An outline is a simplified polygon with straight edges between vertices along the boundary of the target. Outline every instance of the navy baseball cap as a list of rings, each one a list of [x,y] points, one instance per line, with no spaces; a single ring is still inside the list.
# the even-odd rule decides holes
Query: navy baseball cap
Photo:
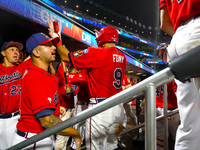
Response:
[[[21,51],[23,48],[23,44],[19,43],[20,42],[10,41],[6,41],[8,42],[4,42],[2,48],[1,46],[1,51],[3,51],[10,47],[15,46],[16,47]]]
[[[59,39],[60,41],[59,37],[51,38],[45,34],[40,32],[40,33],[33,34],[27,41],[26,44],[26,48],[29,54],[30,54],[33,49],[39,45],[41,45],[45,44],[49,42],[52,42],[54,46],[55,45],[59,42]]]

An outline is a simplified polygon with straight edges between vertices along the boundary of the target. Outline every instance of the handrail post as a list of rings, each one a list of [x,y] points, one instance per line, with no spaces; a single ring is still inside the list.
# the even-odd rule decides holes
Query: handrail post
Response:
[[[153,83],[149,83],[147,86],[146,93],[146,105],[145,109],[146,109],[145,114],[146,118],[145,116],[145,150],[154,150],[158,149],[156,147],[156,88],[154,84]]]
[[[164,130],[163,129],[164,132],[164,150],[168,150],[168,121],[167,112],[168,108],[167,95],[168,95],[167,92],[167,84],[164,84],[164,88],[163,101],[163,107],[164,121],[164,128],[163,126]]]

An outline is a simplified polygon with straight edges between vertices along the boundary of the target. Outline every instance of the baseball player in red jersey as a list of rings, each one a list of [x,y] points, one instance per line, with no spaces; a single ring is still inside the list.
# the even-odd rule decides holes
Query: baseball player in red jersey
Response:
[[[177,85],[176,85],[175,81],[173,81],[167,84],[167,91],[168,97],[167,95],[168,108],[168,112],[170,112],[175,109],[178,108],[177,103],[176,93],[177,89]],[[179,114],[177,114],[172,116],[171,116],[168,121],[168,130],[171,135],[172,135],[174,141],[175,140],[176,132],[176,131],[180,123],[180,119]],[[162,120],[158,121],[157,122],[157,150],[163,150],[164,146],[164,131],[163,127],[164,125],[164,121]],[[163,115],[163,86],[162,86],[156,89],[156,103],[157,111],[156,109],[157,116]]]
[[[84,50],[81,50],[69,53],[69,51],[63,46],[61,42],[57,45],[58,52],[62,60],[67,62],[71,62],[76,69],[87,69],[87,77],[90,98],[90,102],[88,107],[91,107],[105,100],[105,99],[118,93],[121,91],[122,82],[123,78],[126,68],[126,56],[115,47],[115,45],[118,41],[118,33],[116,29],[108,26],[101,29],[98,34],[98,37],[96,38],[99,48],[90,47]],[[86,120],[86,149],[117,149],[117,136],[121,130],[120,128],[122,125],[124,116],[122,114],[124,110],[122,105],[118,105],[109,109]],[[50,35],[52,35],[53,28],[50,24]]]
[[[0,98],[1,96],[0,103],[0,150],[2,150],[6,149],[11,146],[16,127],[17,121],[19,117],[19,107],[21,88],[21,80],[24,72],[26,68],[31,62],[31,60],[26,61],[18,65],[20,51],[23,49],[23,45],[21,43],[12,41],[7,41],[9,42],[5,42],[1,48],[1,53],[3,57],[3,63],[0,64],[0,91],[1,89]]]
[[[161,29],[172,36],[173,36],[169,46],[168,45],[168,50],[167,57],[169,61],[179,56],[195,47],[199,45],[200,41],[200,31],[199,33],[200,27],[200,0],[160,0],[160,5]],[[179,111],[181,123],[177,130],[176,137],[175,150],[183,150],[190,149],[194,150],[199,149],[199,145],[200,131],[199,129],[200,125],[200,119],[198,115],[200,112],[200,95],[199,90],[200,86],[200,82],[199,78],[190,78],[191,82],[183,83],[175,79],[177,86],[177,100]]]
[[[14,137],[13,144],[14,145],[43,131],[61,122],[60,118],[58,117],[60,112],[59,101],[58,86],[58,82],[55,76],[47,72],[51,62],[55,61],[56,54],[56,47],[52,43],[56,44],[58,42],[58,38],[50,38],[43,33],[36,33],[29,38],[26,43],[26,47],[32,59],[32,63],[26,70],[23,77],[22,84],[22,89],[20,107],[21,115],[18,123],[17,124],[17,129]],[[49,150],[53,149],[53,145],[52,136],[51,136],[29,146],[28,145],[28,149],[49,149]],[[57,134],[71,136],[75,138],[80,150],[81,137],[77,130],[71,127],[58,132]]]

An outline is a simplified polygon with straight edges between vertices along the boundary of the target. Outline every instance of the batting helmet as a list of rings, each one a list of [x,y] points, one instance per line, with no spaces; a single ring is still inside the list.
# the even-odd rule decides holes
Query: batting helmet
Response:
[[[103,43],[107,42],[111,42],[118,43],[118,33],[116,29],[112,27],[108,26],[103,28],[98,32],[98,37],[96,38],[97,44],[100,48],[101,47]]]

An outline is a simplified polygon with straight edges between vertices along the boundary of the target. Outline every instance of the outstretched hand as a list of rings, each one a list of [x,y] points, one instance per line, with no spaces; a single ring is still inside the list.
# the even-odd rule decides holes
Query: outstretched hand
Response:
[[[49,28],[48,27],[49,32],[49,36],[54,38],[55,37],[61,37],[60,34],[61,34],[61,30],[60,29],[58,33],[55,33],[54,28],[53,22],[51,21],[48,22]]]
[[[50,21],[48,22],[49,28],[48,27],[49,32],[49,36],[52,37],[53,37],[54,30],[53,23],[54,22]]]

